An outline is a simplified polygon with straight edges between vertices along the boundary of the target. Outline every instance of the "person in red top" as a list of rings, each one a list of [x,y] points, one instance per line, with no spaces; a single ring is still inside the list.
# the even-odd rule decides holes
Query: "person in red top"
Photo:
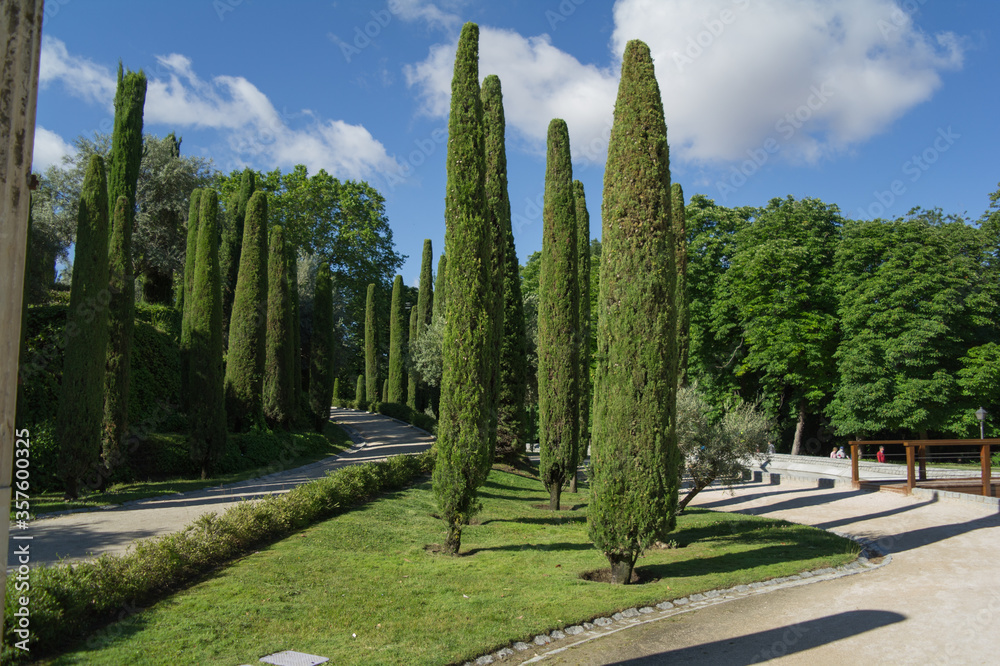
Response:
[[[884,446],[880,446],[876,456],[877,461],[881,463],[885,463],[885,459]]]

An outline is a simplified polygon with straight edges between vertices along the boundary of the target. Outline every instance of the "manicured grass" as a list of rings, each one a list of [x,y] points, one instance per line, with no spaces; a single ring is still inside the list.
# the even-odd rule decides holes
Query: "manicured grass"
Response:
[[[858,551],[854,543],[819,530],[775,520],[694,509],[682,516],[672,537],[677,547],[651,551],[639,561],[638,573],[651,582],[618,587],[581,580],[580,573],[608,566],[587,538],[586,518],[587,490],[562,496],[573,509],[556,514],[540,508],[549,498],[539,481],[519,475],[495,470],[481,492],[484,510],[464,532],[460,557],[438,555],[426,546],[443,541],[444,532],[429,481],[389,495],[306,530],[239,561],[213,577],[142,612],[122,609],[127,618],[94,634],[83,650],[54,659],[55,664],[179,664],[243,664],[285,649],[326,656],[335,664],[435,664],[459,662],[557,627],[566,626],[631,607],[851,561]]]
[[[222,474],[206,480],[198,478],[178,478],[130,483],[113,484],[104,492],[84,490],[77,501],[64,501],[62,491],[51,491],[37,494],[31,498],[31,512],[34,516],[60,511],[84,509],[95,510],[103,506],[118,505],[130,501],[168,495],[234,483],[301,466],[344,451],[351,446],[351,440],[341,428],[332,423],[328,423],[323,433],[329,445],[322,449],[315,449],[305,454],[292,456],[278,460],[271,464],[228,474]],[[184,434],[152,434],[151,437],[178,439],[183,447]]]

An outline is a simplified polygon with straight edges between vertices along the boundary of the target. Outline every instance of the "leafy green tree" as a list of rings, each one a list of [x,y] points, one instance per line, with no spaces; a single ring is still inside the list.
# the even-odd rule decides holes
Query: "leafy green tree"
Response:
[[[141,161],[143,112],[146,90],[146,78],[142,71],[125,75],[119,63],[117,88],[114,102],[115,116],[107,182],[109,206],[115,206],[119,196],[125,196],[129,204],[124,218],[114,219],[114,210],[108,209],[112,225],[109,253],[109,287],[111,295],[109,307],[109,331],[104,392],[104,427],[102,456],[105,462],[121,459],[123,444],[128,432],[128,402],[135,301],[134,270],[132,255],[132,239],[137,183]],[[102,490],[108,478],[103,477]]]
[[[199,215],[199,232],[192,298],[191,329],[190,377],[192,397],[190,445],[192,459],[199,465],[203,480],[211,475],[213,466],[223,453],[226,441],[226,412],[223,369],[221,280],[218,256],[218,194],[209,188],[202,193]]]
[[[575,180],[573,186],[576,222],[577,226],[577,268],[579,295],[579,331],[578,335],[579,357],[578,393],[579,397],[579,432],[577,444],[574,450],[573,463],[570,479],[570,491],[576,493],[577,468],[586,455],[590,443],[591,361],[591,253],[589,215],[586,204],[585,191],[582,182]]]
[[[842,339],[835,355],[840,379],[828,413],[837,432],[866,438],[881,433],[913,433],[925,438],[932,432],[951,432],[978,407],[978,399],[963,396],[963,383],[970,388],[973,382],[969,370],[976,366],[975,357],[988,349],[971,353],[995,335],[996,323],[988,314],[996,308],[979,285],[986,262],[980,233],[960,219],[942,217],[939,211],[916,210],[900,219],[846,222],[836,256],[837,288]],[[969,435],[969,420],[958,432]]]
[[[675,301],[677,308],[677,362],[678,386],[682,387],[688,384],[687,371],[689,352],[689,308],[687,300],[687,235],[684,198],[682,186],[676,182],[671,185],[671,221],[676,251],[675,260],[677,280]]]
[[[436,461],[433,477],[433,486],[442,518],[447,528],[444,551],[455,555],[459,551],[462,528],[478,510],[477,489],[484,482],[492,461],[489,437],[491,397],[489,393],[492,323],[489,318],[493,281],[491,273],[491,241],[484,183],[485,167],[483,117],[478,77],[478,25],[465,23],[459,40],[452,83],[447,162],[446,205],[445,209],[447,266],[446,287],[436,292],[437,300],[446,295],[445,326],[443,341],[443,370]]]
[[[193,290],[196,258],[197,254],[198,219],[202,189],[195,189],[191,194],[188,221],[185,265],[184,272],[184,290],[180,347],[181,371],[181,392],[185,410],[190,409],[190,357],[191,335],[191,305],[193,298]]]
[[[229,345],[225,375],[226,409],[231,430],[238,432],[249,431],[252,426],[264,426],[264,416],[262,402],[266,336],[267,270],[267,196],[263,193],[256,193],[250,200],[245,213],[245,228],[242,240],[243,244],[229,327]]]
[[[108,212],[106,179],[103,160],[96,155],[91,158],[79,206],[79,216],[70,300],[65,331],[65,351],[61,390],[56,423],[60,471],[67,499],[77,499],[79,490],[79,482],[98,465],[101,449],[101,433],[103,414],[103,384],[108,333],[107,327],[108,279]],[[127,215],[128,198],[121,197],[114,213],[121,219]]]
[[[294,393],[294,343],[290,286],[290,258],[282,226],[270,228],[269,235],[268,266],[268,290],[265,368],[263,391],[263,404],[265,417],[270,425],[290,428],[296,410],[296,397]]]
[[[680,461],[675,432],[676,344],[674,246],[669,216],[670,179],[666,130],[661,99],[648,46],[634,39],[626,45],[606,164],[602,213],[602,248],[591,452],[591,501],[588,513],[589,533],[597,548],[610,560],[612,583],[628,584],[637,558],[649,546],[675,526]]]
[[[755,374],[769,404],[770,415],[780,419],[779,401],[783,401],[795,410],[796,425],[792,453],[799,454],[808,413],[818,413],[834,391],[836,370],[833,356],[838,344],[834,268],[834,254],[840,231],[841,219],[837,208],[814,199],[772,199],[750,224],[744,225],[736,234],[736,248],[721,287],[731,301],[746,351],[735,371],[738,375]]]
[[[328,264],[321,263],[318,270],[314,298],[309,391],[311,410],[315,417],[315,424],[318,432],[322,432],[329,417],[333,387],[333,356],[334,348],[333,325],[332,278]]]
[[[241,255],[244,238],[244,229],[249,202],[255,190],[255,173],[247,167],[241,177],[239,191],[230,195],[226,213],[223,217],[220,250],[220,269],[222,277],[223,309],[223,340],[227,349],[229,348],[230,322],[241,263]]]
[[[695,496],[717,480],[730,485],[740,481],[751,464],[760,462],[760,452],[766,451],[771,438],[771,422],[755,405],[738,399],[726,408],[721,418],[713,419],[711,415],[714,410],[699,393],[696,386],[679,388],[677,396],[677,431],[678,445],[684,461],[684,471],[693,481],[677,508],[682,512]]]
[[[378,375],[376,330],[377,326],[375,310],[375,296],[376,284],[368,285],[365,325],[365,372],[367,392],[367,403],[373,404],[379,401],[378,386]]]
[[[406,325],[403,290],[402,276],[397,275],[394,281],[390,313],[390,339],[387,402],[405,404],[406,388],[404,366]]]
[[[543,243],[539,295],[538,347],[539,369],[538,373],[540,425],[540,477],[550,493],[550,509],[559,511],[561,488],[575,471],[574,458],[579,432],[579,348],[577,342],[579,331],[578,242],[568,129],[564,120],[556,119],[550,122],[548,133],[548,147],[543,216]]]

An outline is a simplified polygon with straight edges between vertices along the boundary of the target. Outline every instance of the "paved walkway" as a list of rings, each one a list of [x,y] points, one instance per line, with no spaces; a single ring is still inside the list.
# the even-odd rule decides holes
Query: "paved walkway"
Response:
[[[872,540],[893,556],[889,564],[876,570],[812,584],[786,587],[748,597],[708,605],[693,611],[617,631],[580,643],[581,635],[554,642],[533,658],[544,664],[627,664],[632,666],[660,664],[739,665],[769,661],[814,666],[851,663],[950,664],[1000,664],[1000,574],[997,570],[997,556],[1000,551],[1000,517],[995,508],[970,503],[920,500],[891,493],[869,493],[841,488],[818,489],[814,486],[748,484],[731,495],[721,488],[704,491],[693,503],[701,507],[781,518]],[[520,661],[532,658],[530,653],[518,656]]]
[[[130,502],[123,505],[94,511],[74,513],[31,521],[27,530],[13,530],[8,546],[8,567],[17,566],[15,549],[27,542],[12,537],[30,535],[30,565],[85,559],[106,553],[124,552],[134,541],[178,531],[206,512],[220,512],[240,501],[285,492],[298,485],[323,476],[329,471],[340,467],[383,459],[393,455],[418,453],[429,448],[433,439],[422,431],[383,416],[349,410],[333,409],[333,420],[353,432],[355,445],[346,452],[303,467],[225,486]]]

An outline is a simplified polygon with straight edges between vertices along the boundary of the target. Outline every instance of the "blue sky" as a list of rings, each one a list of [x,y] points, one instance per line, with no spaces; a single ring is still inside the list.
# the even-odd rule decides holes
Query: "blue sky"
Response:
[[[455,45],[462,23],[472,20],[481,26],[480,75],[499,74],[504,92],[511,205],[520,261],[541,248],[545,131],[552,117],[566,118],[570,131],[575,176],[585,184],[593,237],[600,237],[600,194],[622,52],[628,39],[641,38],[651,46],[665,107],[673,178],[690,195],[700,192],[726,205],[764,205],[771,197],[816,197],[839,206],[846,217],[898,217],[916,205],[979,218],[1000,180],[996,149],[1000,142],[998,73],[1000,4],[992,0],[747,0],[373,0],[369,2],[275,2],[260,0],[179,0],[169,3],[47,0],[35,144],[35,169],[57,162],[78,135],[110,130],[115,66],[144,70],[149,78],[144,130],[162,136],[172,131],[183,137],[182,152],[213,158],[216,168],[289,169],[299,162],[339,177],[366,179],[384,193],[398,251],[409,256],[402,272],[407,284],[416,284],[423,238],[432,238],[436,255],[443,247],[447,107]]]

